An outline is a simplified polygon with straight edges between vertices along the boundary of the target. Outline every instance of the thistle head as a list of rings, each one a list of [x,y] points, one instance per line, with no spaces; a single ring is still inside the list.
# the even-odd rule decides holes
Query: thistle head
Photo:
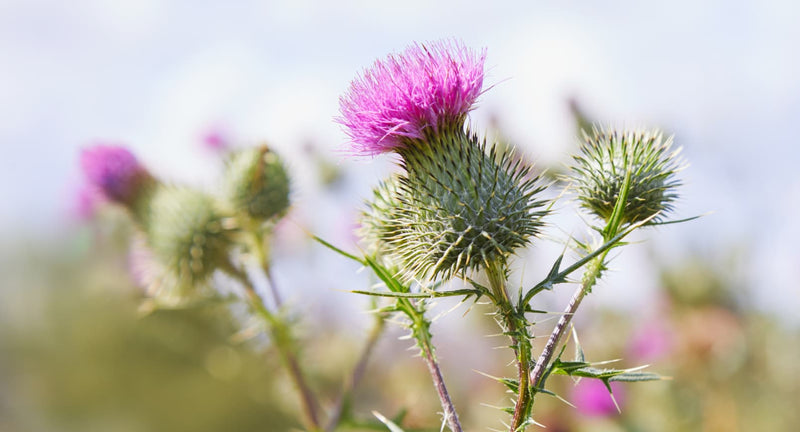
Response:
[[[426,44],[415,44],[408,47],[402,53],[379,60],[352,82],[349,89],[340,99],[341,116],[335,120],[343,126],[351,141],[353,153],[364,155],[374,155],[396,150],[423,139],[426,135],[437,134],[442,130],[461,129],[469,112],[482,91],[484,72],[485,51],[477,52],[467,49],[459,41],[439,41]]]
[[[81,167],[88,182],[101,196],[110,201],[130,207],[140,196],[142,192],[154,179],[129,150],[121,146],[97,145],[81,151],[80,160]]]
[[[505,264],[509,255],[540,232],[545,203],[536,197],[542,189],[527,167],[523,167],[508,154],[496,152],[494,148],[489,148],[474,135],[462,131],[435,138],[428,150],[407,153],[405,161],[406,174],[394,177],[378,187],[363,221],[368,237],[381,251],[407,271],[408,276],[419,279],[446,279],[473,269],[486,267],[491,263]]]
[[[191,287],[206,280],[215,270],[227,266],[229,258],[229,251],[233,242],[228,220],[221,211],[213,198],[203,193],[189,188],[173,186],[160,186],[154,191],[147,207],[147,214],[140,220],[148,246],[152,251],[154,259],[173,277],[182,285]]]
[[[285,213],[289,206],[289,179],[281,158],[265,146],[238,151],[232,154],[227,164],[225,176],[225,194],[230,205],[237,214],[245,214],[250,218],[260,222],[279,217]]]
[[[572,168],[572,179],[576,187],[581,206],[608,223],[622,191],[626,176],[631,176],[626,200],[623,204],[621,224],[631,224],[647,220],[654,216],[657,221],[673,208],[672,204],[678,196],[676,190],[682,184],[674,175],[684,166],[679,157],[679,150],[671,150],[672,138],[665,138],[660,130],[637,130],[609,131],[595,127],[590,133],[584,132],[584,138],[579,155],[574,157],[576,163]]]

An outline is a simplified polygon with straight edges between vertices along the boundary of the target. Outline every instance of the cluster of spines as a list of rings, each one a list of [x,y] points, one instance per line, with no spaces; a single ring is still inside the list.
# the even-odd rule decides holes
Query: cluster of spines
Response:
[[[157,260],[172,274],[182,287],[192,287],[205,281],[216,269],[224,267],[228,262],[228,255],[233,243],[231,220],[210,195],[185,187],[164,185],[155,191],[147,207],[146,221],[142,226],[147,239],[147,243]]]
[[[594,127],[591,132],[583,132],[583,142],[580,155],[573,157],[576,163],[572,168],[573,174],[572,178],[582,207],[604,220],[608,220],[613,212],[616,202],[620,195],[626,176],[630,173],[630,185],[624,209],[623,222],[631,224],[651,219],[659,220],[673,208],[673,202],[678,198],[675,189],[682,184],[674,175],[683,167],[678,155],[680,150],[671,150],[672,138],[665,138],[660,131],[629,130],[620,132]]]
[[[462,129],[450,133],[429,135],[424,145],[407,146],[401,153],[406,174],[399,176],[376,189],[375,200],[366,219],[389,254],[400,262],[411,276],[421,279],[446,279],[468,270],[486,266],[491,262],[505,263],[509,255],[539,233],[542,222],[544,202],[535,198],[542,189],[529,167],[524,167],[508,153],[498,152],[494,146],[488,146],[475,135]]]

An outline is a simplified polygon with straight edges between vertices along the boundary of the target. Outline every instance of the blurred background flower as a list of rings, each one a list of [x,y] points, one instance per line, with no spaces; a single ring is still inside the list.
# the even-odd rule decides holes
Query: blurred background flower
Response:
[[[353,73],[414,41],[459,37],[468,47],[487,47],[485,92],[469,119],[480,130],[487,129],[541,167],[558,171],[576,149],[576,110],[594,121],[656,126],[672,134],[689,162],[675,218],[714,211],[701,221],[654,230],[615,260],[576,324],[589,359],[623,358],[624,367],[647,362],[672,381],[622,386],[627,395],[621,416],[574,419],[575,410],[552,398],[537,399],[537,410],[551,430],[791,430],[800,420],[795,404],[800,398],[800,328],[795,214],[800,210],[800,182],[795,124],[800,115],[799,5],[795,2],[575,2],[568,4],[533,2],[274,2],[246,1],[224,6],[202,6],[194,2],[9,0],[0,7],[0,99],[0,195],[0,431],[287,430],[298,425],[292,400],[280,396],[291,388],[266,340],[238,346],[229,339],[236,312],[220,306],[135,316],[142,295],[128,276],[128,227],[121,213],[74,191],[80,190],[79,149],[99,139],[126,142],[156,177],[210,189],[222,172],[221,154],[200,149],[252,147],[266,140],[287,162],[294,204],[288,221],[275,228],[273,275],[301,320],[301,333],[307,340],[313,377],[325,393],[334,394],[369,324],[366,301],[341,291],[368,286],[370,279],[306,238],[307,229],[338,245],[352,245],[351,224],[373,185],[391,169],[388,156],[369,163],[345,160],[336,152],[347,139],[332,119]],[[478,404],[504,405],[508,396],[472,370],[502,375],[509,358],[495,358],[500,340],[480,337],[497,331],[478,306],[464,319],[461,312],[443,315],[432,328],[457,407],[477,407],[462,414],[467,428],[499,427],[495,410]],[[353,405],[366,419],[373,408],[390,416],[408,407],[407,426],[436,425],[436,399],[423,369],[397,344],[382,343]],[[539,265],[559,254],[562,244],[541,242],[514,262],[512,280],[529,287],[548,272]],[[564,209],[549,221],[570,233],[585,229],[575,212]],[[561,310],[569,289],[543,295],[540,309]],[[573,382],[563,379],[559,394],[568,395]],[[73,216],[78,215],[95,215],[91,224]],[[454,306],[442,300],[434,313]]]

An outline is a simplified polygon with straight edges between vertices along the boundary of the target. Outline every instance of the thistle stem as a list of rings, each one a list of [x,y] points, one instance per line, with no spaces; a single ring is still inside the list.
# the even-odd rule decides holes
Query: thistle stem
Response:
[[[288,371],[291,378],[299,392],[304,413],[309,430],[316,432],[322,430],[318,412],[318,404],[315,397],[308,384],[293,347],[289,331],[285,323],[266,308],[262,296],[256,291],[250,278],[246,273],[231,264],[226,270],[241,283],[244,289],[248,305],[267,323],[273,342],[278,349],[284,364]]]
[[[264,240],[259,234],[259,230],[256,229],[252,231],[254,250],[256,258],[267,280],[270,291],[270,293],[277,308],[281,308],[283,304],[282,298],[275,282],[271,269],[269,256],[264,245]]]
[[[434,354],[432,344],[429,338],[420,338],[419,342],[421,346],[422,356],[429,371],[444,411],[445,420],[452,432],[462,432],[462,428],[457,414],[448,392],[437,360]]]
[[[585,296],[589,293],[596,282],[604,266],[605,258],[608,252],[606,251],[598,257],[592,260],[585,272],[581,284],[575,292],[548,339],[544,349],[536,362],[530,379],[535,389],[540,389],[544,387],[546,378],[545,373],[554,354],[558,345],[561,341],[565,332],[573,317]]]
[[[510,336],[517,366],[518,384],[517,399],[510,429],[511,432],[519,431],[526,423],[529,417],[532,399],[529,384],[530,365],[531,361],[530,338],[527,334],[527,324],[524,318],[519,316],[510,301],[506,287],[506,279],[502,263],[493,262],[485,267],[492,291],[503,319],[503,325]]]
[[[377,315],[362,352],[351,374],[345,383],[344,388],[333,410],[330,418],[325,428],[325,432],[331,432],[335,430],[341,420],[342,416],[350,401],[352,394],[362,377],[366,369],[367,362],[385,327],[384,315]]]

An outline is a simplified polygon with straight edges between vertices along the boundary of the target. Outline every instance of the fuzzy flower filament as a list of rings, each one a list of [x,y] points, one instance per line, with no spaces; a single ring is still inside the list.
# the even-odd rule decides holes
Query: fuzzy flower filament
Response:
[[[373,66],[352,82],[349,89],[340,99],[341,116],[335,120],[343,126],[351,141],[353,154],[374,155],[400,149],[431,134],[440,134],[442,130],[462,129],[467,115],[482,92],[484,73],[485,51],[477,52],[467,49],[458,41],[439,41],[426,44],[414,44],[401,53],[376,62]]]

